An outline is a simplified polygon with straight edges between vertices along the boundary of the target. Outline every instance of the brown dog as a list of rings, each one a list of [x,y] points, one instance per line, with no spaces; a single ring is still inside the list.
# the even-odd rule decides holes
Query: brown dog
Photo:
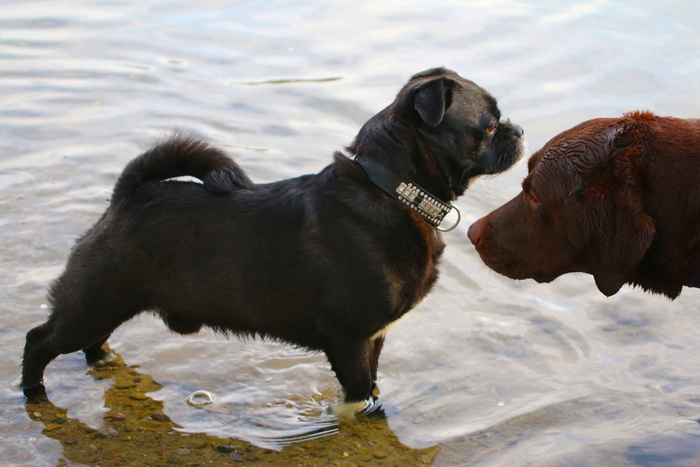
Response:
[[[659,117],[647,112],[632,112],[621,118],[605,118],[586,121],[556,136],[530,158],[528,165],[529,172],[522,184],[522,192],[509,202],[476,222],[470,227],[468,235],[484,262],[495,271],[514,279],[532,278],[539,282],[550,282],[564,273],[581,272],[592,274],[600,291],[608,296],[615,294],[624,283],[641,286],[644,290],[676,298],[684,285],[700,287],[700,124],[700,120]]]
[[[229,156],[197,138],[180,134],[152,148],[129,163],[118,180],[105,214],[76,244],[64,272],[50,287],[51,314],[47,321],[28,332],[24,354],[22,385],[28,398],[45,398],[42,380],[45,367],[58,355],[83,349],[90,363],[108,357],[102,346],[115,328],[145,310],[159,314],[171,330],[183,334],[196,333],[203,325],[228,334],[264,336],[325,353],[350,402],[366,400],[372,395],[385,328],[415,306],[432,289],[444,243],[436,228],[450,208],[448,203],[464,192],[473,177],[505,171],[522,155],[522,128],[502,119],[494,98],[481,87],[442,67],[415,75],[387,108],[368,120],[348,150],[353,158],[337,153],[332,163],[318,173],[266,184],[255,184]],[[201,179],[203,183],[168,180],[185,174]]]

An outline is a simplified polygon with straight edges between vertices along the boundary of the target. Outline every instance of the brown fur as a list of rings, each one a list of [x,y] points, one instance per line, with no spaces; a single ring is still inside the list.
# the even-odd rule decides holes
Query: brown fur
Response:
[[[586,121],[554,137],[530,158],[522,192],[510,201],[473,224],[469,230],[469,236],[484,262],[495,271],[514,279],[532,278],[539,282],[548,282],[565,273],[580,272],[592,274],[600,291],[609,296],[615,294],[625,282],[675,299],[684,285],[699,286],[698,279],[693,277],[700,268],[700,120],[660,117],[648,112],[631,112],[620,118],[603,118]]]

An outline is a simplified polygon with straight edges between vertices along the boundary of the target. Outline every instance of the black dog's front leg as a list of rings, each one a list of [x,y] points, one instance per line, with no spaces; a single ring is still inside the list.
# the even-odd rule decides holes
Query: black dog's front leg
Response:
[[[333,370],[345,393],[345,402],[356,402],[368,400],[371,396],[374,385],[371,364],[374,339],[361,338],[344,335],[329,336],[324,350]]]
[[[385,338],[385,334],[383,332],[371,340],[370,366],[371,376],[373,383],[373,388],[376,387],[376,383],[378,379],[377,372],[378,374],[378,366],[379,358],[384,342]]]

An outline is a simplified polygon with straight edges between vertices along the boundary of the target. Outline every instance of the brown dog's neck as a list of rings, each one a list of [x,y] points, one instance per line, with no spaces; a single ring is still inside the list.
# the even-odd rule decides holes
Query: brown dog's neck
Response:
[[[442,201],[410,180],[404,180],[376,161],[357,155],[354,160],[362,167],[374,184],[395,199],[413,209],[438,230],[447,231],[454,230],[462,217],[458,209],[450,204]],[[456,221],[448,227],[440,228],[444,219],[453,209],[458,216]]]

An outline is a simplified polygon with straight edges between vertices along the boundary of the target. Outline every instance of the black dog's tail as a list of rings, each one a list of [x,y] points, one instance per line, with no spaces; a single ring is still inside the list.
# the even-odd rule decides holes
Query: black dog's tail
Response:
[[[149,182],[159,181],[181,176],[191,176],[202,180],[209,191],[220,193],[242,188],[249,188],[255,185],[240,167],[225,153],[194,135],[179,131],[172,136],[143,153],[128,163],[115,185],[111,200],[112,206],[120,203],[142,185]],[[206,183],[211,177],[211,183]]]

